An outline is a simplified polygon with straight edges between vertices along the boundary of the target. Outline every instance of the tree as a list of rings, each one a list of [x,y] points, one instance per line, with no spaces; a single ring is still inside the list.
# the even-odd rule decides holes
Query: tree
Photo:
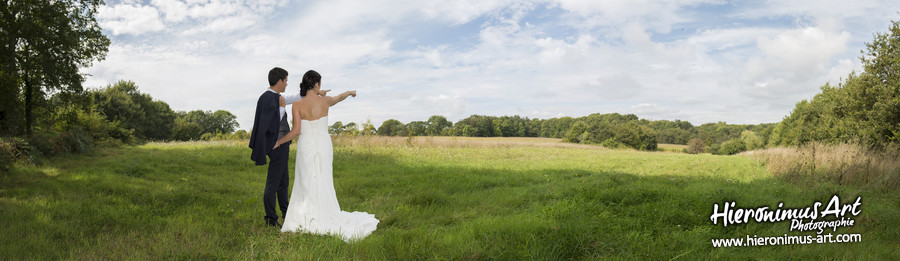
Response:
[[[212,120],[212,125],[213,129],[212,132],[226,134],[231,134],[240,126],[236,119],[236,116],[229,112],[224,110],[218,110],[213,112],[211,116]]]
[[[405,125],[405,134],[403,135],[410,136],[424,136],[426,135],[427,123],[422,121],[413,121]]]
[[[110,40],[103,35],[95,17],[98,8],[103,2],[99,0],[64,1],[46,0],[0,1],[0,82],[0,134],[17,134],[21,132],[22,112],[24,112],[24,132],[31,136],[34,119],[35,101],[44,100],[48,93],[56,90],[64,92],[81,92],[84,76],[79,72],[79,68],[89,67],[95,60],[104,60]]]
[[[873,42],[867,44],[860,58],[863,64],[863,71],[859,73],[853,72],[837,86],[826,84],[821,87],[821,92],[811,99],[798,102],[789,116],[773,128],[767,143],[771,145],[799,145],[812,141],[827,143],[852,142],[866,145],[873,148],[877,148],[900,143],[900,71],[900,23],[893,21],[888,33],[877,33]]]
[[[427,126],[426,131],[427,135],[432,136],[436,136],[447,135],[449,130],[454,124],[449,121],[443,116],[435,115],[430,117],[427,121]]]
[[[749,130],[746,130],[741,133],[741,138],[740,138],[743,142],[745,146],[746,150],[753,150],[761,148],[765,145],[764,144],[761,138],[754,132]]]
[[[377,129],[376,133],[381,136],[399,136],[404,135],[405,130],[404,129],[404,125],[400,121],[393,119],[389,119],[384,121],[381,126]]]
[[[543,121],[540,128],[540,137],[562,138],[569,128],[575,121],[572,117],[562,117],[560,118],[553,118]]]
[[[360,134],[360,131],[356,123],[352,122],[349,123],[343,126],[344,128],[342,133],[346,135],[355,136]]]
[[[133,129],[135,138],[149,140],[168,140],[172,138],[173,130],[176,116],[167,103],[153,99],[149,94],[141,93],[135,83],[130,81],[120,81],[101,89],[91,92],[98,109],[111,121],[120,122],[125,129]],[[208,126],[204,121],[200,126]]]
[[[640,150],[648,150],[652,151],[657,149],[657,141],[656,139],[657,135],[654,130],[646,126],[642,125],[637,121],[629,121],[628,123],[616,125],[615,136],[615,140],[630,147]]]
[[[454,125],[454,132],[461,136],[487,137],[502,136],[502,131],[492,123],[496,117],[477,115],[471,115],[471,116],[461,120]],[[471,127],[467,130],[463,125]]]
[[[175,124],[173,139],[180,140],[200,140],[206,134],[214,135],[223,134],[231,134],[238,125],[235,116],[229,112],[224,110],[219,110],[215,112],[198,110],[188,112],[180,111],[176,113],[177,117]]]
[[[578,121],[572,125],[566,133],[563,138],[564,143],[565,142],[578,143],[582,143],[587,141],[589,135],[588,130],[590,127],[583,121]]]
[[[335,123],[330,126],[328,130],[329,134],[334,135],[339,135],[345,132],[345,130],[346,130],[341,121],[336,121]]]
[[[375,135],[377,132],[374,126],[371,121],[372,120],[367,120],[366,122],[362,124],[361,128],[359,131],[358,135]]]
[[[724,155],[732,155],[746,150],[746,146],[742,140],[738,138],[736,138],[725,142],[721,144],[721,146],[718,150],[712,151],[713,154]]]
[[[185,141],[192,140],[198,140],[202,137],[203,133],[203,129],[199,123],[187,120],[184,116],[185,112],[179,110],[178,115],[175,122],[172,139],[177,140]]]

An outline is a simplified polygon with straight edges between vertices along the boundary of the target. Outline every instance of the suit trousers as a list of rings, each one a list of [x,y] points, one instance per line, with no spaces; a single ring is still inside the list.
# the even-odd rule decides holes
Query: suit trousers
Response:
[[[269,164],[263,198],[263,202],[265,211],[265,218],[277,220],[278,218],[276,211],[276,197],[283,216],[287,211],[289,201],[288,190],[289,180],[288,163],[290,147],[290,143],[286,143],[273,150],[268,155],[270,160]]]

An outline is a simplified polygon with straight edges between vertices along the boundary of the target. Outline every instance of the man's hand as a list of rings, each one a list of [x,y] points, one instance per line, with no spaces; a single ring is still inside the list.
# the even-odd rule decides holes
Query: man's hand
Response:
[[[319,96],[325,96],[328,94],[326,93],[332,90],[320,90],[318,93]]]
[[[279,96],[279,105],[282,107],[286,107],[286,102],[283,96]]]

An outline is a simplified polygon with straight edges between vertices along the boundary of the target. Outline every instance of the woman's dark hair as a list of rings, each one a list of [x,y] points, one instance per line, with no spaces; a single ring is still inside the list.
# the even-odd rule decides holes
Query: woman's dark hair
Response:
[[[300,85],[300,92],[301,96],[306,96],[308,90],[314,89],[316,84],[321,82],[321,75],[313,70],[308,70],[303,76],[302,81]]]
[[[279,80],[284,80],[288,77],[288,72],[286,70],[279,67],[275,67],[269,71],[268,75],[268,79],[270,86],[270,87],[275,85]]]

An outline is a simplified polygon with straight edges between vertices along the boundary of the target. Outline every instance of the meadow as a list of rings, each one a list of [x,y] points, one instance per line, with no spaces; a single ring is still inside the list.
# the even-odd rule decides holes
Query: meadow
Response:
[[[263,225],[261,196],[265,179],[265,167],[252,165],[245,141],[151,143],[139,146],[100,149],[89,155],[68,155],[35,166],[17,166],[0,176],[0,259],[328,259],[351,260],[407,259],[576,259],[580,260],[607,259],[693,260],[698,259],[839,259],[900,260],[900,191],[825,182],[797,182],[775,175],[753,157],[679,154],[679,146],[660,146],[662,151],[611,150],[596,146],[560,143],[557,139],[529,138],[436,138],[340,137],[335,139],[334,183],[343,210],[372,212],[382,223],[368,238],[348,244],[334,237],[279,232]],[[862,211],[853,227],[839,229],[837,233],[861,233],[861,242],[850,243],[713,248],[710,239],[753,236],[812,235],[816,232],[790,232],[789,222],[737,224],[726,227],[711,224],[712,205],[732,200],[745,207],[771,206],[806,207],[817,201],[825,201],[837,194],[844,201],[862,197]]]

